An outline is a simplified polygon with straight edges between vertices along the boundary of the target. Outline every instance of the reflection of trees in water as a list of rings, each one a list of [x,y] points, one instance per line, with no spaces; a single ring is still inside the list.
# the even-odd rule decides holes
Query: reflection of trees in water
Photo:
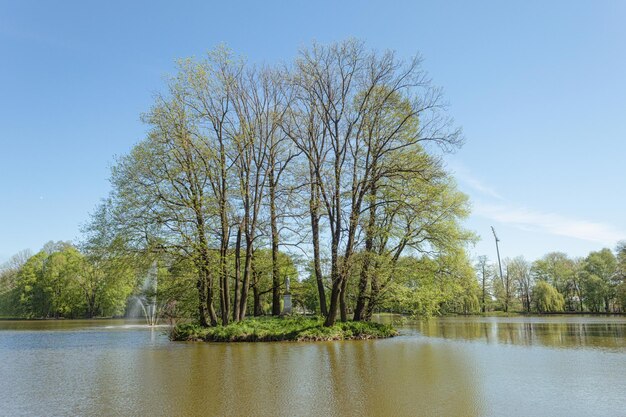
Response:
[[[332,411],[331,415],[459,415],[470,416],[483,415],[481,393],[476,383],[477,377],[468,365],[475,362],[467,358],[467,351],[463,355],[452,347],[392,340],[386,341],[348,342],[325,346],[331,371],[332,402],[335,406]]]
[[[553,347],[576,348],[588,347],[613,349],[626,347],[626,322],[609,322],[599,323],[579,321],[564,322],[548,321],[525,321],[521,320],[509,321],[482,319],[444,319],[423,320],[416,324],[419,331],[426,336],[441,337],[449,339],[484,340],[490,343],[511,344],[528,346],[537,345]]]
[[[399,338],[384,340],[301,344],[295,343],[214,344],[174,344],[168,349],[141,349],[99,356],[87,373],[98,375],[91,382],[98,387],[97,392],[110,394],[91,399],[85,404],[116,414],[135,414],[132,410],[143,410],[148,415],[356,415],[489,415],[491,410],[480,409],[489,403],[481,372],[481,354],[458,344],[439,341],[424,343],[424,338]],[[477,341],[484,343],[575,348],[579,347],[624,348],[626,344],[626,323],[622,321],[608,322],[577,320],[566,322],[520,318],[501,320],[480,318],[476,319],[435,319],[414,324],[426,336]]]

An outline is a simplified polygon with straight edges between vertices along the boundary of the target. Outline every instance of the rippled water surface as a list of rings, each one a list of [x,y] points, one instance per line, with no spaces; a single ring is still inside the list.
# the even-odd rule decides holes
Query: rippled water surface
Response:
[[[150,329],[137,323],[117,321],[47,321],[25,322],[0,321],[0,415],[73,416],[188,416],[201,415],[238,416],[346,416],[361,415],[384,416],[626,416],[626,318],[551,316],[511,318],[447,318],[418,322],[405,322],[400,326],[401,336],[387,340],[316,343],[271,343],[235,344],[173,343],[164,335],[165,328]]]

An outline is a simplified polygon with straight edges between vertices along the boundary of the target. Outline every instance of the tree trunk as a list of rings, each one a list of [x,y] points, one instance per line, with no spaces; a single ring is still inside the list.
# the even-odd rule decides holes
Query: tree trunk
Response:
[[[92,318],[95,316],[96,312],[96,308],[95,303],[96,305],[95,298],[95,294],[90,294],[87,298],[87,316],[88,318]]]
[[[279,241],[275,200],[275,186],[276,186],[274,178],[274,158],[272,153],[270,158],[270,162],[268,175],[269,179],[269,195],[270,213],[272,252],[272,315],[276,316],[280,315],[280,280],[278,264]]]
[[[486,276],[485,265],[483,262],[482,269],[482,313],[485,313],[486,311],[485,297],[486,293],[485,280]]]
[[[206,309],[206,299],[207,301],[206,292],[206,279],[199,266],[198,267],[198,277],[197,286],[199,298],[199,311],[198,309],[200,325],[203,327],[209,327]]]
[[[331,291],[330,302],[328,314],[324,323],[324,326],[329,327],[334,325],[336,320],[337,313],[339,302],[339,295],[341,291],[341,282],[338,276],[333,280]]]
[[[241,242],[242,234],[241,225],[239,225],[237,232],[236,242],[235,249],[235,277],[233,309],[233,321],[240,321],[240,296],[239,291],[241,279]]]
[[[211,273],[209,267],[208,258],[208,254],[205,250],[201,255],[201,259],[200,272],[201,278],[204,284],[205,294],[205,301],[206,309],[204,314],[208,314],[208,318],[210,326],[217,326],[217,315],[214,308],[213,303],[213,281],[211,277]],[[202,323],[202,316],[203,312],[201,310],[201,325]]]
[[[213,290],[212,285],[207,285],[207,309],[209,314],[209,318],[211,326],[217,326],[218,322],[218,320],[216,312],[213,305]],[[212,282],[212,279],[210,279],[209,282]]]
[[[339,300],[339,296],[342,284],[338,266],[338,241],[334,235],[331,250],[331,281],[332,283],[330,299],[330,303],[325,322],[324,321],[324,326],[329,327],[335,324]]]
[[[364,257],[361,270],[358,288],[358,296],[353,318],[354,321],[359,321],[363,318],[367,297],[366,293],[369,279],[370,259],[372,255],[374,230],[376,218],[376,187],[374,183],[370,189],[370,204],[368,224],[366,230],[365,246]]]
[[[338,249],[341,233],[341,216],[339,212],[335,218],[335,226],[331,252],[332,263],[331,270],[332,286],[330,306],[327,318],[324,325],[327,327],[334,325],[338,307],[341,306],[341,317],[342,321],[347,321],[347,307],[345,299],[345,295],[347,286],[347,280],[350,273],[354,241],[358,220],[358,213],[360,205],[353,202],[349,224],[345,250],[342,262],[341,268],[339,268],[338,261]],[[340,207],[338,201],[336,207]]]
[[[225,202],[220,202],[221,220],[220,254],[220,304],[222,325],[227,325],[229,321],[230,302],[230,298],[228,281],[227,256],[229,241],[229,228],[225,210],[226,211]]]
[[[226,161],[226,154],[223,141],[220,135],[220,174],[221,180],[220,189],[220,204],[219,208],[220,212],[221,231],[220,260],[220,300],[222,324],[227,325],[229,321],[230,301],[230,294],[228,281],[227,258],[230,234],[230,230],[228,222],[227,203],[227,184]]]
[[[261,294],[256,284],[253,288],[253,300],[254,304],[253,313],[255,317],[262,316],[263,312],[261,304]]]
[[[247,306],[247,299],[248,295],[252,263],[253,241],[253,236],[246,232],[246,248],[244,264],[244,268],[243,281],[241,286],[240,309],[239,315],[240,320],[243,320],[245,318]]]
[[[364,317],[365,310],[367,298],[367,286],[369,279],[369,258],[367,246],[367,237],[366,239],[366,253],[365,253],[361,270],[358,288],[358,293],[357,300],[353,317],[353,321],[361,321]]]
[[[583,300],[580,289],[578,292],[580,308],[580,310],[582,313],[584,310]]]
[[[370,294],[365,314],[364,321],[370,321],[372,317],[376,304],[377,304],[380,291],[380,286],[378,282],[378,279],[374,273],[371,277],[371,281],[370,285],[371,287]]]
[[[319,198],[313,165],[309,162],[310,170],[310,197],[309,202],[312,233],[313,252],[314,258],[314,271],[317,285],[320,309],[320,313],[324,316],[328,316],[328,311],[321,267],[320,252],[319,223]]]
[[[348,235],[341,270],[341,290],[339,295],[341,319],[342,322],[347,322],[348,311],[346,299],[348,279],[349,279],[352,265],[353,250],[356,232],[359,217],[360,205],[356,197],[357,203],[353,202],[348,231]]]
[[[348,319],[348,312],[346,300],[347,284],[347,280],[345,277],[342,279],[342,283],[340,295],[339,301],[340,299],[340,313],[341,321],[345,323]]]

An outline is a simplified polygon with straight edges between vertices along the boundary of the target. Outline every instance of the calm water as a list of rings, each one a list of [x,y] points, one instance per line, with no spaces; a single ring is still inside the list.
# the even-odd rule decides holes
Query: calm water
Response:
[[[392,416],[626,416],[626,318],[561,317],[525,318],[450,318],[402,324],[402,336],[387,340],[320,343],[300,343],[213,344],[169,342],[161,329],[154,330],[119,321],[25,322],[0,321],[0,415],[73,416],[179,416],[208,415],[233,416],[350,416],[357,415]]]

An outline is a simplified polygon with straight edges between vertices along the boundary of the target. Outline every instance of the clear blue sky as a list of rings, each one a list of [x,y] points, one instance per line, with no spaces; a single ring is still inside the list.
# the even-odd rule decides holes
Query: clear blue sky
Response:
[[[72,1],[0,1],[0,263],[22,248],[37,250],[48,240],[73,240],[99,199],[107,195],[109,170],[115,155],[124,154],[145,132],[138,115],[149,108],[154,92],[163,89],[165,76],[173,72],[176,58],[198,56],[222,42],[253,61],[270,63],[292,60],[298,49],[314,40],[328,42],[357,36],[376,49],[390,48],[407,57],[420,52],[435,83],[443,87],[453,115],[466,134],[466,145],[446,161],[456,173],[460,188],[470,195],[474,212],[466,225],[484,238],[471,252],[496,258],[489,225],[498,230],[503,256],[523,255],[532,260],[556,249],[578,257],[626,238],[626,201],[624,164],[626,146],[626,1],[433,2],[279,1],[240,2]]]

